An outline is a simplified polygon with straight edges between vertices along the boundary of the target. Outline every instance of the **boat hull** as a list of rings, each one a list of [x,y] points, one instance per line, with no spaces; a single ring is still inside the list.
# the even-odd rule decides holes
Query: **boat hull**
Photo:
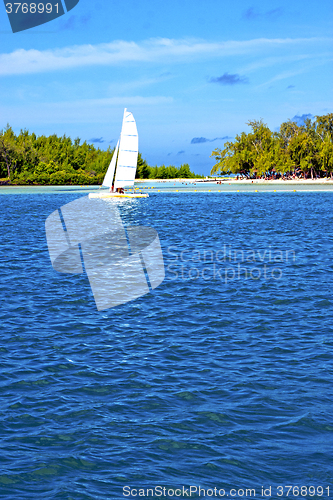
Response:
[[[89,193],[89,198],[139,198],[145,198],[149,197],[149,195],[145,193],[123,193],[125,194],[117,193],[111,193],[107,192],[109,193]]]

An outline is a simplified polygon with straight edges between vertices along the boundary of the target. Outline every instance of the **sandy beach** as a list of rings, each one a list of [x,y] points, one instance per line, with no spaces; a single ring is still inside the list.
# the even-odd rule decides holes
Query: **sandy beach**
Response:
[[[193,192],[202,193],[209,192],[213,193],[262,192],[333,192],[333,179],[314,179],[268,180],[258,179],[250,180],[246,179],[238,180],[234,178],[229,179],[223,178],[219,180],[211,179],[188,179],[135,179],[135,188],[143,192],[150,193],[154,192],[159,193],[173,192],[176,193]],[[55,192],[60,193],[65,191],[85,194],[98,191],[101,186],[93,185],[62,185],[46,186],[40,185],[20,186],[9,185],[0,187],[0,195],[11,194],[42,193],[51,193]]]
[[[252,179],[238,179],[233,178],[209,179],[177,179],[136,179],[134,183],[148,183],[146,182],[155,183],[177,183],[198,184],[209,183],[216,184],[221,182],[223,184],[245,184],[274,185],[293,185],[291,184],[300,185],[333,185],[333,179],[329,178],[311,179],[292,179],[284,180],[280,179],[276,180]]]

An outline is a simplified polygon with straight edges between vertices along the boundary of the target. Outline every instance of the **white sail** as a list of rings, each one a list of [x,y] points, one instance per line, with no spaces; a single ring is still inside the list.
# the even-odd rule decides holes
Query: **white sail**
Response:
[[[109,166],[103,181],[102,186],[111,187],[112,185],[116,163],[119,145],[119,139],[116,146],[116,147]]]
[[[138,136],[136,124],[132,113],[128,112],[125,107],[124,114],[119,149],[118,161],[117,165],[115,183],[115,189],[123,187],[133,186],[136,173],[138,153]]]

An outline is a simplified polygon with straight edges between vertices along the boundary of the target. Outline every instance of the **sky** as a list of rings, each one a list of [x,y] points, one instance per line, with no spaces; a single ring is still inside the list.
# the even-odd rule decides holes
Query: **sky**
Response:
[[[246,0],[171,0],[160,2],[149,0],[80,0],[77,6],[62,16],[41,26],[13,34],[4,6],[0,2],[0,130],[9,123],[17,133],[23,128],[40,135],[59,134],[88,141],[103,149],[114,147],[119,136],[124,107],[132,112],[137,122],[140,152],[150,165],[180,165],[187,162],[195,173],[208,175],[215,162],[210,153],[243,131],[249,131],[247,121],[261,119],[273,130],[277,130],[282,122],[292,119],[300,120],[306,115],[313,117],[333,112],[332,100],[333,66],[333,2],[329,0],[303,2],[299,0],[256,1]]]

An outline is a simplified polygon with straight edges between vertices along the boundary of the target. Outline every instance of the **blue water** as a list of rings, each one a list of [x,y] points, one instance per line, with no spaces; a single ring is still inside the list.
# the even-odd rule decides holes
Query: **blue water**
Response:
[[[193,486],[209,489],[199,498],[211,498],[209,488],[224,489],[231,499],[230,489],[255,488],[257,498],[263,498],[260,488],[272,486],[271,498],[288,498],[277,494],[277,485],[323,486],[323,499],[332,496],[333,394],[333,306],[333,254],[332,193],[151,193],[148,199],[117,201],[124,224],[152,226],[159,233],[167,275],[160,286],[140,299],[98,313],[86,275],[62,275],[53,270],[48,255],[44,226],[46,217],[61,206],[85,194],[77,190],[50,189],[44,192],[24,190],[1,197],[0,291],[1,295],[1,387],[0,432],[2,437],[0,491],[4,499],[62,499],[71,500],[139,498],[139,489],[162,487],[172,489]],[[137,489],[138,496],[123,496],[124,486]],[[166,491],[164,498],[177,498]],[[302,498],[319,498],[306,493]]]

